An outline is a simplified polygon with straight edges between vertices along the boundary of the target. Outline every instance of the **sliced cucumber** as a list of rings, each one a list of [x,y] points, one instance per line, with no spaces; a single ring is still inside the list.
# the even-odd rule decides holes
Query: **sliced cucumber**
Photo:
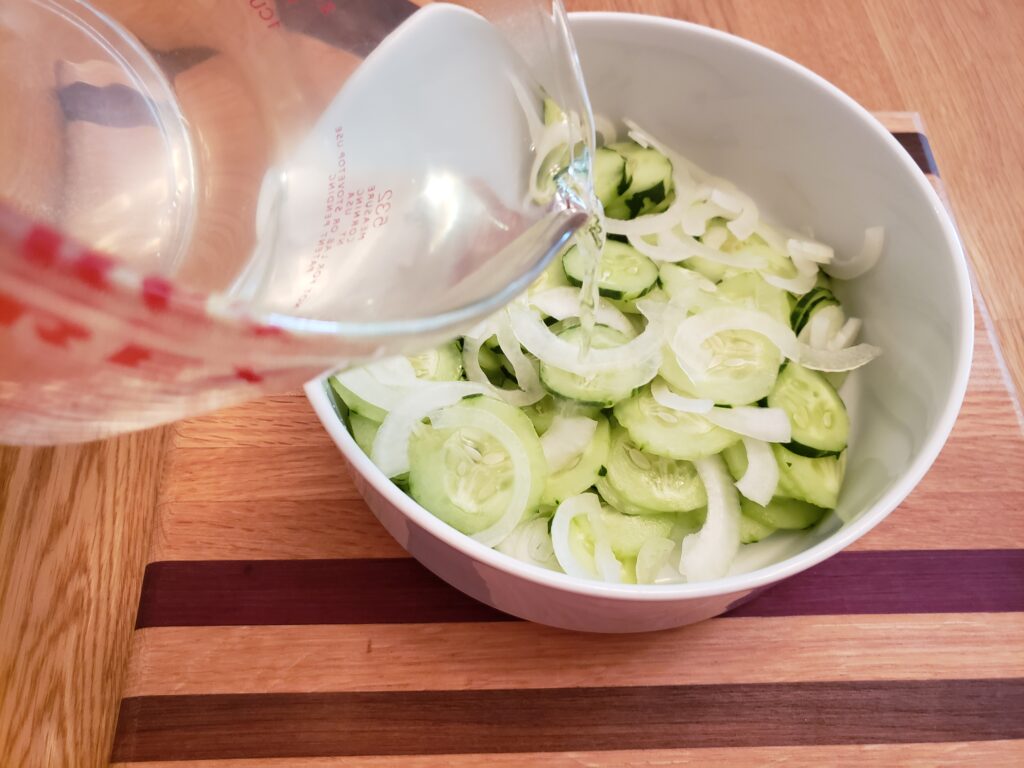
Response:
[[[754,309],[765,313],[784,324],[788,324],[790,316],[790,309],[786,291],[775,287],[766,282],[757,272],[743,272],[727,278],[719,284],[714,297],[720,305]]]
[[[646,385],[630,398],[617,403],[614,408],[615,417],[626,430],[635,445],[645,451],[671,458],[691,461],[716,454],[740,439],[739,435],[716,426],[698,414],[678,412],[660,405],[652,396],[650,385]]]
[[[461,379],[463,371],[461,346],[459,342],[453,341],[439,347],[427,350],[417,355],[407,357],[415,370],[417,378],[426,380],[439,381],[453,381]]]
[[[658,279],[658,268],[655,263],[628,244],[615,241],[608,241],[602,253],[597,275],[600,294],[610,299],[631,301],[644,295],[654,287]],[[562,263],[566,276],[574,285],[582,285],[585,278],[587,265],[584,257],[577,247],[573,246],[564,254]]]
[[[743,514],[740,519],[740,533],[741,543],[746,544],[754,543],[763,539],[772,534],[777,529],[757,521]],[[741,497],[741,505],[744,500]]]
[[[331,376],[329,380],[331,387],[352,413],[358,414],[374,421],[381,422],[387,416],[387,411],[381,407],[368,402],[357,395],[340,383],[336,376]]]
[[[839,301],[828,287],[816,287],[799,298],[790,315],[790,324],[795,333],[799,334],[816,311],[825,307],[839,305]]]
[[[535,294],[552,288],[563,287],[567,287],[573,285],[566,276],[562,264],[563,253],[555,257],[552,261],[530,287],[529,294]]]
[[[610,429],[608,420],[602,416],[598,418],[598,425],[593,438],[585,451],[571,465],[548,477],[540,502],[542,506],[556,506],[568,497],[582,493],[592,486],[598,478],[600,470],[607,459],[610,445]]]
[[[352,435],[355,441],[362,451],[368,456],[371,454],[373,442],[380,427],[380,422],[370,419],[355,412],[350,412],[348,419],[348,424]]]
[[[611,370],[587,378],[542,362],[540,369],[540,379],[547,389],[563,397],[584,403],[602,406],[610,406],[633,393],[635,378],[631,370]],[[629,341],[628,337],[619,331],[603,325],[596,325],[590,342],[593,349],[605,349],[619,346]],[[576,319],[558,322],[552,329],[561,339],[578,346],[583,345],[584,331]]]
[[[666,512],[686,512],[707,505],[707,494],[693,464],[688,461],[672,459],[643,451],[632,442],[627,431],[621,427],[616,427],[612,433],[611,445],[605,466],[606,472],[604,479],[621,498],[628,499],[631,506],[651,513]],[[627,513],[633,510],[622,508]]]
[[[626,174],[629,179],[629,186],[622,194],[620,199],[605,213],[613,218],[632,218],[662,211],[667,208],[674,196],[671,161],[655,149],[642,147],[633,141],[628,141],[608,145],[608,149],[615,151],[626,159]]]
[[[543,104],[544,114],[544,121],[545,125],[550,125],[559,123],[565,120],[565,115],[563,110],[554,100],[549,97],[545,97]]]
[[[595,192],[604,206],[612,206],[629,187],[629,179],[626,174],[626,159],[618,153],[607,148],[599,148],[594,155],[593,169],[594,185]]]
[[[484,431],[467,427],[455,429],[438,429],[425,424],[414,432],[409,447],[410,464],[409,483],[410,495],[427,510],[459,530],[471,535],[487,529],[497,521],[506,509],[514,480],[512,462],[503,447]],[[547,476],[547,466],[541,445],[528,418],[518,409],[499,400],[487,397],[477,397],[464,400],[451,408],[482,408],[501,419],[521,441],[530,463],[531,487],[526,514],[536,512]]]
[[[844,404],[836,391],[822,373],[804,368],[796,363],[791,362],[784,366],[772,391],[768,397],[768,407],[784,409],[789,417],[792,429],[792,442],[785,446],[794,453],[813,458],[839,454],[846,448],[849,434],[849,418]]]
[[[841,455],[818,458],[811,458],[798,455],[777,444],[773,444],[772,448],[780,469],[778,495],[802,500],[819,507],[830,509],[836,508],[845,468],[845,452]]]
[[[767,506],[762,506],[744,497],[741,497],[741,508],[743,516],[773,529],[792,530],[802,530],[815,524],[823,517],[827,510],[797,499],[775,496]]]
[[[835,508],[845,469],[846,454],[816,458],[805,457],[794,453],[779,444],[771,444],[779,469],[779,483],[776,492],[777,496],[804,501],[816,507],[831,509]],[[741,442],[724,449],[723,456],[732,477],[737,480],[743,476],[747,467],[746,450]]]
[[[655,536],[669,538],[677,522],[677,515],[669,514],[645,515],[626,515],[610,507],[602,505],[599,520],[614,554],[619,558],[635,558],[643,544],[649,539]],[[594,537],[594,532],[589,519],[585,516],[579,516],[575,521],[583,535],[592,541]]]
[[[744,405],[756,402],[770,393],[776,381],[782,356],[778,348],[764,336],[750,331],[726,331],[711,337],[705,344],[715,355],[714,363],[699,383],[693,382],[681,368],[672,350],[666,350],[659,374],[681,393],[691,397],[711,399],[721,405]]]

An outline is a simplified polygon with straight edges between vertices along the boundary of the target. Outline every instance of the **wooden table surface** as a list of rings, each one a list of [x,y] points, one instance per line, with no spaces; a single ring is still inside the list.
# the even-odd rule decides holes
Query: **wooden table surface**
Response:
[[[151,558],[149,539],[155,524],[165,448],[180,440],[182,431],[157,430],[86,446],[28,450],[0,449],[0,761],[11,766],[104,765],[110,756],[118,705],[125,685],[143,564]],[[569,2],[570,9],[630,10],[679,17],[721,28],[772,47],[812,68],[873,110],[915,111],[921,113],[1010,371],[1019,388],[1024,382],[1024,238],[1020,224],[1024,194],[1024,90],[1024,59],[1018,52],[1024,34],[1024,4],[1011,0],[985,2],[910,0],[740,0],[669,2],[615,0],[603,3]],[[1007,764],[1024,760],[1017,747],[996,743],[974,749],[953,743],[945,750],[879,752],[883,765],[897,762]],[[996,617],[988,628],[1006,633],[1010,654],[971,668],[983,677],[1005,677],[1021,659],[1010,641],[1021,637],[1021,628]],[[1021,547],[1020,496],[1007,493],[999,510],[1016,521],[979,547]],[[860,748],[772,755],[772,759],[836,763],[871,756]],[[878,633],[905,632],[910,649],[929,640],[921,627],[875,625],[863,622],[866,644]],[[295,416],[297,426],[303,423],[302,402],[284,398],[261,405],[271,421]],[[929,676],[928,660],[914,654],[892,662],[909,679]],[[972,657],[970,642],[936,658],[933,663],[958,678],[956,654]],[[224,473],[244,466],[245,453],[226,443],[216,449],[225,460]],[[957,624],[969,642],[973,624],[964,617]],[[976,436],[983,438],[992,424],[981,421]],[[986,385],[997,391],[998,375],[991,374]],[[704,760],[719,760],[721,753],[705,753]],[[288,547],[288,530],[282,530],[282,546]],[[898,537],[898,527],[880,529]]]

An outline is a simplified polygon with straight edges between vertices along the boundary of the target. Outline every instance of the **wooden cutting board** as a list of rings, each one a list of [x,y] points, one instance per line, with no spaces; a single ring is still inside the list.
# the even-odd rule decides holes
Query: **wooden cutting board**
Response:
[[[426,572],[391,540],[358,497],[343,461],[300,394],[273,397],[176,426],[166,456],[158,509],[112,758],[121,765],[236,766],[512,766],[848,764],[866,759],[880,765],[1024,765],[1024,442],[1020,418],[979,302],[974,366],[964,407],[948,444],[921,485],[885,522],[848,550],[727,615],[692,627],[639,636],[592,636],[555,630],[514,619],[471,600]],[[913,114],[887,113],[879,115],[937,185],[941,186],[921,125]]]

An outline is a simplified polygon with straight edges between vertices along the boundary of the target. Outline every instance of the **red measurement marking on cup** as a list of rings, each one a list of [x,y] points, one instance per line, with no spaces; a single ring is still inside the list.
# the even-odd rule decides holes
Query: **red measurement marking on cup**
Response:
[[[77,258],[73,265],[74,272],[79,279],[93,287],[100,290],[105,290],[109,287],[107,281],[107,276],[114,266],[113,260],[103,255],[93,251],[86,251]]]
[[[145,303],[152,311],[163,311],[167,309],[170,298],[173,292],[173,286],[170,282],[163,278],[155,276],[149,276],[143,279],[142,288],[142,296]]]
[[[118,365],[129,367],[136,367],[141,363],[150,359],[152,354],[151,350],[141,346],[129,343],[107,358],[108,362]]]
[[[0,294],[0,325],[7,326],[13,326],[24,315],[27,310],[26,306],[20,302],[8,296]]]
[[[91,332],[81,325],[65,320],[56,318],[49,321],[37,321],[34,331],[37,337],[45,343],[62,348],[67,348],[72,340],[88,340],[91,336]]]
[[[51,267],[56,261],[63,240],[57,233],[47,227],[35,226],[29,231],[23,242],[23,253],[26,259],[35,265],[45,268]]]
[[[250,368],[242,367],[235,367],[235,373],[238,379],[251,383],[259,383],[263,381],[263,377],[258,374]]]

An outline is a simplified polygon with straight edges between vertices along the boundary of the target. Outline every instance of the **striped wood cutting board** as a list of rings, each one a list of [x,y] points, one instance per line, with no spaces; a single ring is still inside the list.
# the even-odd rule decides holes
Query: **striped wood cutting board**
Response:
[[[974,369],[962,415],[945,450],[923,483],[889,519],[850,549],[731,613],[696,626],[644,636],[588,636],[527,624],[474,602],[427,573],[389,538],[358,497],[341,459],[300,394],[282,395],[177,425],[166,458],[160,504],[112,758],[117,763],[170,763],[183,766],[560,766],[768,764],[840,765],[869,759],[880,765],[1024,765],[1024,439],[1017,409],[979,308]],[[937,185],[938,177],[920,124],[912,114],[886,114],[880,116]]]

